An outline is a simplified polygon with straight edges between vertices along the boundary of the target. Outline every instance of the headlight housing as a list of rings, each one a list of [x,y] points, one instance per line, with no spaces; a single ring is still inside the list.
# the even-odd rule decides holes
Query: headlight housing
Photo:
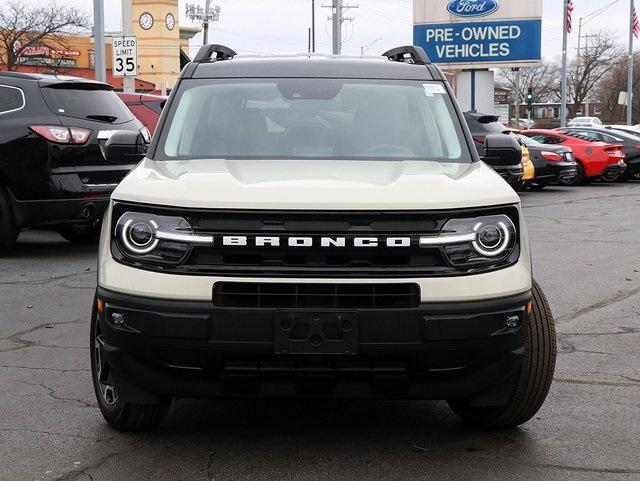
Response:
[[[463,267],[484,266],[494,264],[502,264],[512,256],[517,256],[518,235],[515,223],[506,215],[501,214],[467,218],[455,218],[447,221],[438,236],[425,236],[420,239],[420,246],[425,247],[440,246],[448,262],[456,267]]]
[[[157,215],[148,213],[128,211],[121,215],[115,223],[113,234],[113,240],[121,256],[131,261],[161,265],[166,264],[179,264],[188,253],[192,245],[205,243],[210,244],[214,243],[212,237],[195,235],[191,226],[187,220],[182,217]]]

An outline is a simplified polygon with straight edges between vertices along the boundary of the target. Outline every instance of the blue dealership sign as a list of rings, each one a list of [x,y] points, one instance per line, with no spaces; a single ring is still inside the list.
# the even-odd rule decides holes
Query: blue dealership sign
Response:
[[[428,24],[414,25],[414,44],[423,47],[432,62],[444,64],[491,63],[540,61],[541,57],[541,19],[534,20],[514,20],[475,22]],[[463,2],[463,0],[455,0],[450,3]]]
[[[452,0],[448,3],[447,8],[448,12],[454,15],[462,17],[479,17],[488,15],[498,10],[499,4],[497,0]]]

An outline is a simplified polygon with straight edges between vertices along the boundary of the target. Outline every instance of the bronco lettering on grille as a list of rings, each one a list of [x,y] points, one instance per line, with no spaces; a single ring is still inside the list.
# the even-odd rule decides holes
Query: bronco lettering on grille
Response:
[[[411,244],[411,237],[387,237],[361,236],[346,238],[348,237],[308,236],[291,236],[287,237],[273,236],[260,236],[224,235],[222,241],[222,246],[238,246],[275,247],[285,246],[292,247],[314,247],[336,248],[355,247],[359,248],[382,247],[409,247]]]

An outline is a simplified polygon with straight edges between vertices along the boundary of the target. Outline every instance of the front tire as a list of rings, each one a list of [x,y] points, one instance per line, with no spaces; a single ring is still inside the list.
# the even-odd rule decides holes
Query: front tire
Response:
[[[547,300],[538,284],[534,280],[532,290],[533,311],[526,326],[525,354],[515,387],[510,400],[506,405],[497,407],[471,407],[466,400],[447,400],[450,406],[454,412],[466,422],[485,427],[496,428],[513,427],[524,423],[533,417],[541,407],[548,393],[552,380],[555,367],[556,355],[556,336],[554,322]]]
[[[94,306],[91,322],[90,339],[91,364],[92,376],[96,398],[102,415],[109,424],[120,431],[129,431],[153,429],[160,425],[168,411],[171,403],[171,398],[164,399],[160,404],[135,404],[123,401],[118,395],[118,391],[111,374],[111,370],[103,355],[103,348],[104,342],[102,338],[100,323],[97,318],[97,313]]]
[[[57,230],[61,236],[73,244],[86,245],[94,244],[98,242],[100,237],[101,227],[100,221],[95,223],[63,225],[58,227]]]

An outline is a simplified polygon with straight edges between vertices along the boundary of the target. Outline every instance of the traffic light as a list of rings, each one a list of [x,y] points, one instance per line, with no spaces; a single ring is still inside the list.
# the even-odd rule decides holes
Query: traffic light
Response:
[[[532,105],[533,98],[533,94],[532,89],[533,88],[529,87],[527,93],[526,99],[527,107],[530,109]]]

